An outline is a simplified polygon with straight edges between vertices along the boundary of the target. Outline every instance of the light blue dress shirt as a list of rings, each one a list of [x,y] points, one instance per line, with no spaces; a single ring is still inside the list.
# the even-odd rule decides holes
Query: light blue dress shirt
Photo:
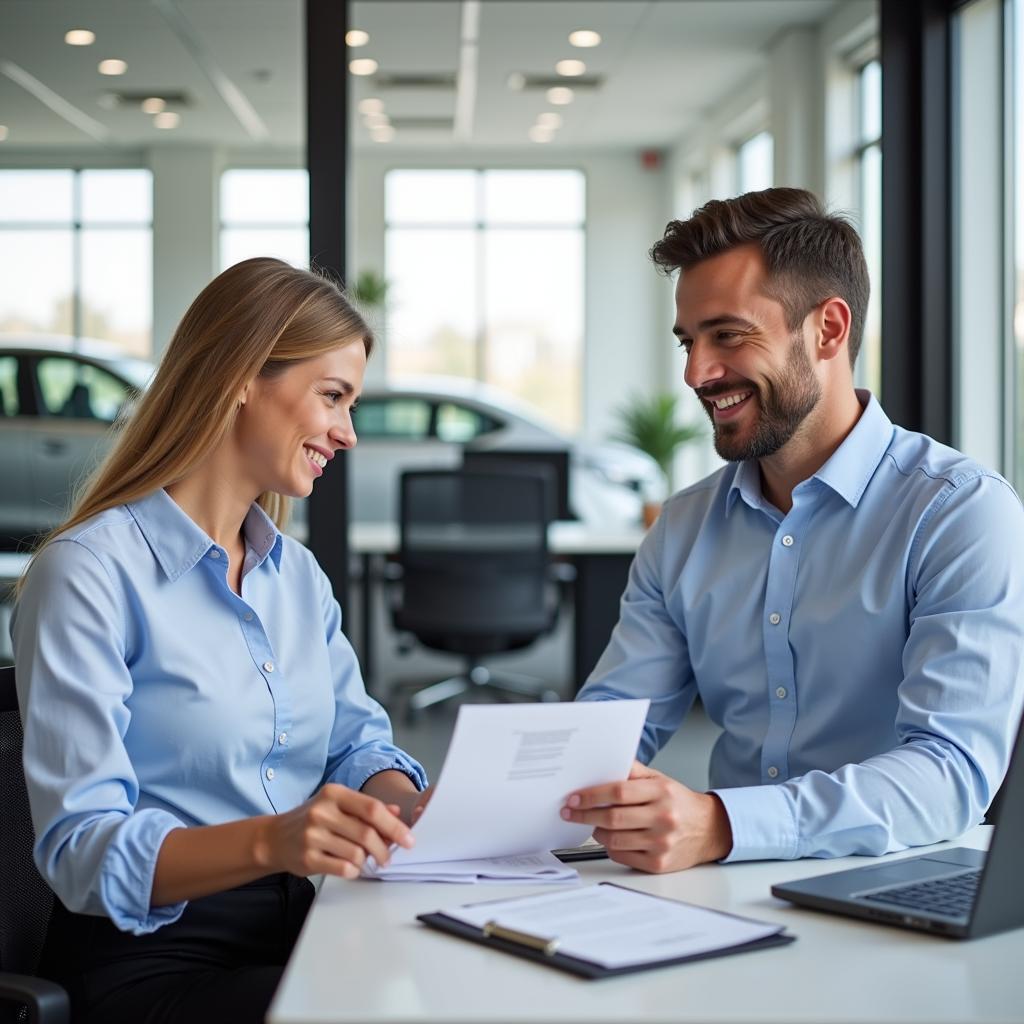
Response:
[[[328,580],[306,548],[279,533],[260,507],[253,505],[244,522],[246,549],[240,597],[227,585],[227,556],[162,489],[139,501],[104,512],[49,544],[35,560],[13,618],[12,633],[25,738],[24,764],[36,835],[35,859],[40,872],[70,910],[109,916],[120,929],[142,934],[179,918],[186,904],[150,908],[153,874],[160,846],[171,829],[214,824],[293,809],[329,781],[359,790],[371,775],[387,769],[401,770],[421,788],[427,783],[421,766],[394,746],[385,711],[366,694],[355,655],[341,630],[341,614]]]
[[[647,763],[677,729],[698,692],[711,719],[724,730],[712,752],[709,777],[729,816],[735,844],[728,860],[873,855],[952,838],[980,821],[1005,772],[1024,700],[1024,511],[1008,483],[956,451],[893,425],[868,392],[858,392],[864,411],[853,430],[820,470],[793,490],[793,507],[785,516],[762,495],[757,461],[732,464],[671,498],[634,559],[616,629],[579,699],[649,697],[652,703],[638,755]]]

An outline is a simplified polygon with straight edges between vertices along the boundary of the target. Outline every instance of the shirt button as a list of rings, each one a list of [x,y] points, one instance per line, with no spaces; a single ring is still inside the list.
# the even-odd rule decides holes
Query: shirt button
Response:
[[[287,732],[281,732],[278,738],[279,744],[284,745],[287,740]]]
[[[778,625],[781,621],[781,617],[779,613],[770,613],[769,620],[772,625]]]
[[[272,781],[275,776],[275,772],[273,768],[266,768],[266,778]]]
[[[767,771],[768,776],[773,779],[777,777],[779,772],[776,766],[770,766]],[[268,775],[272,773],[272,770],[268,771]]]
[[[268,673],[272,673],[274,670],[274,665],[272,661],[267,661],[263,663],[264,670]]]
[[[794,538],[790,535],[785,535],[782,539],[782,544],[787,547],[792,546],[794,542]]]
[[[216,549],[212,549],[209,554],[209,557],[216,559],[220,559],[220,551]]]
[[[255,615],[251,612],[246,612],[243,619],[247,622],[252,621]]]
[[[787,690],[781,686],[776,689],[775,694],[780,699],[784,699],[787,695]]]

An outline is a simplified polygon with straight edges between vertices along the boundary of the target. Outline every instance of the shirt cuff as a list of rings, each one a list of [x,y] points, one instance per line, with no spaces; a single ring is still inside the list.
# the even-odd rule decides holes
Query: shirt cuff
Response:
[[[105,911],[118,929],[137,935],[149,933],[180,918],[188,902],[183,902],[161,907],[151,907],[153,878],[160,847],[171,830],[184,827],[184,823],[165,811],[154,809],[144,809],[129,816],[116,830],[104,854],[100,870],[101,900]]]
[[[361,759],[357,765],[343,764],[325,781],[344,785],[359,792],[371,776],[387,770],[396,770],[406,775],[421,792],[428,786],[427,777],[423,768],[413,759],[396,755],[381,755]]]
[[[731,852],[722,862],[726,863],[752,860],[793,859],[799,857],[799,837],[792,808],[787,795],[780,787],[767,785],[712,790],[724,806],[732,828],[733,846]]]

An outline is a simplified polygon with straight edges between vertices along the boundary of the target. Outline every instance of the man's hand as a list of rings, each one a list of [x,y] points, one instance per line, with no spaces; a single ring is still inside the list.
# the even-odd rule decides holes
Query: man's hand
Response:
[[[561,813],[565,820],[595,826],[594,838],[604,844],[612,860],[643,871],[659,873],[674,871],[723,858],[732,850],[732,834],[727,812],[716,795],[696,792],[655,770],[635,762],[628,780],[577,791],[568,797]]]

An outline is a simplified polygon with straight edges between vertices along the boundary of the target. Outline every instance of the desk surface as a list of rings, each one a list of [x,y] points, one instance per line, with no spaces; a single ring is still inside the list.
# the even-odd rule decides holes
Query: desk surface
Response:
[[[549,545],[552,553],[565,555],[580,554],[625,554],[632,555],[638,548],[646,532],[641,527],[619,528],[599,528],[576,522],[553,522],[549,528]],[[398,524],[393,522],[351,522],[348,535],[351,549],[358,554],[393,554],[399,550],[399,533]]]
[[[270,1024],[337,1022],[368,1024],[608,1024],[612,1022],[742,1024],[963,1024],[1020,1022],[1024,1016],[1024,934],[1022,930],[971,942],[956,941],[799,909],[770,896],[769,884],[867,863],[865,857],[840,860],[711,865],[671,875],[646,877],[605,861],[579,863],[584,882],[611,879],[647,891],[785,924],[798,941],[785,947],[662,969],[593,983],[430,930],[414,921],[420,912],[533,891],[528,887],[325,881],[270,1011]],[[951,845],[986,846],[989,829],[981,826]]]

